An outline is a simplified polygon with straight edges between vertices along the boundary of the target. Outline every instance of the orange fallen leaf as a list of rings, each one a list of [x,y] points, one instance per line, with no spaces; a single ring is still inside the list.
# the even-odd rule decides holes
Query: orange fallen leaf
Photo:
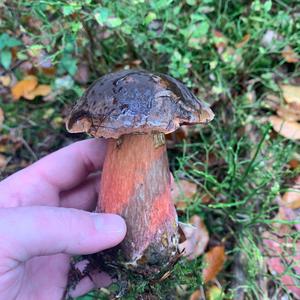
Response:
[[[284,58],[286,62],[291,63],[295,63],[299,62],[299,57],[295,51],[294,51],[289,45],[285,47],[281,53],[283,58]]]
[[[240,48],[244,46],[250,39],[250,34],[246,34],[242,39],[241,42],[240,42],[236,44],[236,48]]]
[[[54,76],[56,72],[56,68],[53,66],[49,66],[51,67],[42,67],[41,70],[44,74],[50,76]]]
[[[296,103],[300,104],[300,86],[286,85],[280,85],[280,87],[283,93],[283,96],[286,102],[289,103],[295,102]]]
[[[286,121],[276,116],[273,116],[269,117],[269,120],[272,125],[274,130],[282,136],[288,139],[295,140],[299,140],[300,138],[300,123],[293,121]]]
[[[38,84],[38,80],[36,76],[30,75],[28,76],[27,76],[22,80],[16,83],[11,89],[12,95],[14,100],[18,100],[23,96],[34,90]]]
[[[222,269],[225,261],[226,259],[225,250],[224,246],[217,246],[212,248],[205,254],[204,259],[204,264],[205,262],[204,268],[202,274],[204,282],[205,283],[206,283],[214,279]]]
[[[179,248],[184,253],[182,254],[188,258],[186,259],[192,260],[203,254],[208,243],[209,239],[209,235],[206,227],[202,219],[199,216],[195,215],[190,219],[190,224],[180,223],[180,227],[184,233],[186,240],[182,243],[180,243]]]
[[[40,96],[45,96],[49,95],[51,91],[51,87],[48,85],[38,85],[35,89],[23,95],[25,99],[29,100],[33,100],[35,97]]]
[[[295,183],[291,189],[284,194],[281,201],[283,205],[289,208],[294,209],[300,208],[300,176],[298,176],[295,181]]]
[[[288,163],[291,169],[293,170],[299,167],[300,163],[298,159],[291,159]]]
[[[204,296],[202,291],[198,289],[199,290],[196,290],[190,295],[189,300],[200,300],[205,299],[205,294]]]

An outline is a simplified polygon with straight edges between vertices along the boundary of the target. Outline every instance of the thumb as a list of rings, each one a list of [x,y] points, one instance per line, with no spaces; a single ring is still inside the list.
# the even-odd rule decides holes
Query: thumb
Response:
[[[94,253],[114,246],[122,241],[126,233],[126,226],[124,221],[121,217],[111,214],[98,214],[70,208],[37,206],[35,207],[29,207],[7,208],[0,209],[0,234],[1,238],[0,253],[5,251],[4,255],[19,261],[25,261],[34,256],[49,255],[60,253],[64,253],[72,255],[77,255]]]

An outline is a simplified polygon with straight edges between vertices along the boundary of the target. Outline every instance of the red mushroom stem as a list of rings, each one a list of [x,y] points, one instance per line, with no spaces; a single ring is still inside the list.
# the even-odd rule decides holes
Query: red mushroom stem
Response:
[[[178,237],[177,232],[177,216],[175,208],[170,196],[171,188],[171,180],[165,143],[158,145],[157,138],[164,136],[160,134],[143,134],[133,135],[123,135],[120,140],[109,139],[107,153],[104,164],[101,182],[101,186],[98,205],[98,209],[102,212],[119,214],[125,219],[127,226],[127,235],[121,245],[122,252],[126,262],[130,266],[146,268],[147,265],[161,267],[165,264],[169,263],[177,252]]]

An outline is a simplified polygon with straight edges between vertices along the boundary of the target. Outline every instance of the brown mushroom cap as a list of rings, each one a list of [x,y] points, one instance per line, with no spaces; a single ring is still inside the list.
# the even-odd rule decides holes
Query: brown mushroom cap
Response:
[[[169,133],[174,131],[182,124],[187,124],[206,123],[212,120],[214,115],[208,105],[200,100],[181,82],[167,75],[161,74],[156,74],[142,70],[125,70],[105,75],[94,82],[87,90],[72,110],[67,121],[67,127],[68,131],[73,133],[82,132],[87,132],[96,137],[117,138],[124,134],[137,133],[147,133],[156,132]]]

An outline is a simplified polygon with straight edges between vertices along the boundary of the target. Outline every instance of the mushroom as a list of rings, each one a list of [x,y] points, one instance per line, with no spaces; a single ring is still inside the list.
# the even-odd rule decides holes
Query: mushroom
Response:
[[[127,234],[119,249],[124,264],[131,269],[143,274],[149,274],[159,271],[170,264],[178,253],[178,224],[176,211],[171,198],[171,181],[164,135],[174,131],[182,124],[189,124],[206,123],[212,120],[214,115],[208,105],[196,98],[184,84],[167,75],[154,73],[143,70],[124,70],[105,75],[94,82],[86,91],[69,115],[66,126],[70,133],[86,132],[95,137],[103,137],[108,139],[108,147],[102,173],[101,184],[97,211],[107,213],[115,213],[120,215],[125,219],[127,226]]]

